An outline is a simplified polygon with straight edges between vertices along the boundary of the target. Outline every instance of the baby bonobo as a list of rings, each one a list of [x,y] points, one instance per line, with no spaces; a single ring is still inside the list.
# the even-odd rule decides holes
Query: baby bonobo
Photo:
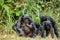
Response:
[[[56,24],[57,23],[53,20],[54,19],[48,16],[46,16],[42,14],[43,15],[40,15],[41,24],[43,28],[42,30],[43,34],[42,32],[42,37],[44,37],[44,30],[46,30],[46,35],[47,37],[50,31],[52,38],[54,38],[54,32],[57,38],[59,37],[58,29]]]
[[[26,36],[30,37],[34,37],[35,35],[34,36],[36,29],[31,19],[28,14],[25,14],[20,17],[19,18],[15,24],[14,23],[13,30],[14,30],[21,36],[25,36],[28,37]]]

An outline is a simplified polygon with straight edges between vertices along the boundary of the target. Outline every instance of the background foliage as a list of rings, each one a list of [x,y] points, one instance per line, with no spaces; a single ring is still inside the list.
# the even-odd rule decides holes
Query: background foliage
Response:
[[[35,21],[39,22],[39,17],[38,19],[39,14],[44,14],[48,16],[51,16],[57,23],[59,28],[60,24],[60,0],[0,0],[0,32],[6,31],[4,32],[12,33],[12,26],[14,23],[18,18],[20,16],[23,14],[27,13],[28,14],[31,16],[33,21],[35,20]]]

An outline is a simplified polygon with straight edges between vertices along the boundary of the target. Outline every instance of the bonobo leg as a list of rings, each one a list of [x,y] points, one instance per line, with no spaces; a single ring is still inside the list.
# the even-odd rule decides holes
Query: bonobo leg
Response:
[[[49,28],[50,26],[50,31],[52,38],[54,38],[54,34],[52,25],[50,23]]]
[[[43,22],[45,30],[46,30],[46,35],[47,37],[50,31],[52,38],[54,38],[53,28],[50,21],[48,20]]]
[[[41,33],[41,37],[44,38],[45,37],[44,34],[44,23],[41,23],[40,26],[41,26],[40,29]]]
[[[49,30],[46,30],[46,36],[50,35],[49,34]]]
[[[56,24],[54,24],[53,29],[54,27],[54,32],[57,38],[59,37],[58,29]]]
[[[41,33],[41,37],[44,38],[45,37],[44,34],[44,28],[42,28]]]
[[[45,23],[47,27],[47,28],[50,32],[53,39],[54,38],[54,34],[52,25],[50,21],[48,20],[46,21],[45,22]],[[48,35],[48,34],[47,33],[47,35]]]

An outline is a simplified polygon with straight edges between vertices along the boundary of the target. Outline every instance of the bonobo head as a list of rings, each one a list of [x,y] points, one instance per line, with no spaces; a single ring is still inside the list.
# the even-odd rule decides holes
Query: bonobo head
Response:
[[[22,20],[20,21],[27,23],[33,22],[32,21],[29,15],[28,14],[24,14],[22,17]]]
[[[25,14],[20,17],[19,18],[15,24],[14,23],[13,30],[17,31],[15,32],[17,33],[21,36],[25,36],[30,34],[31,32],[31,28],[29,27],[33,25],[31,24],[30,26],[30,23],[32,23],[32,21],[29,16],[28,14]]]
[[[39,18],[40,16],[40,20],[45,21],[47,19],[45,15],[41,14],[40,14]]]

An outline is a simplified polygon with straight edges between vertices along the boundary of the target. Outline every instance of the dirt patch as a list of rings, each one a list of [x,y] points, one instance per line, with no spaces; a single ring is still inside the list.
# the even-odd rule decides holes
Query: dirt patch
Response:
[[[38,36],[36,38],[32,38],[26,37],[28,38],[24,37],[20,37],[16,34],[5,34],[1,35],[0,33],[0,40],[60,40],[60,39],[57,39],[56,37],[52,39],[50,35],[48,37],[44,38],[42,38]]]

